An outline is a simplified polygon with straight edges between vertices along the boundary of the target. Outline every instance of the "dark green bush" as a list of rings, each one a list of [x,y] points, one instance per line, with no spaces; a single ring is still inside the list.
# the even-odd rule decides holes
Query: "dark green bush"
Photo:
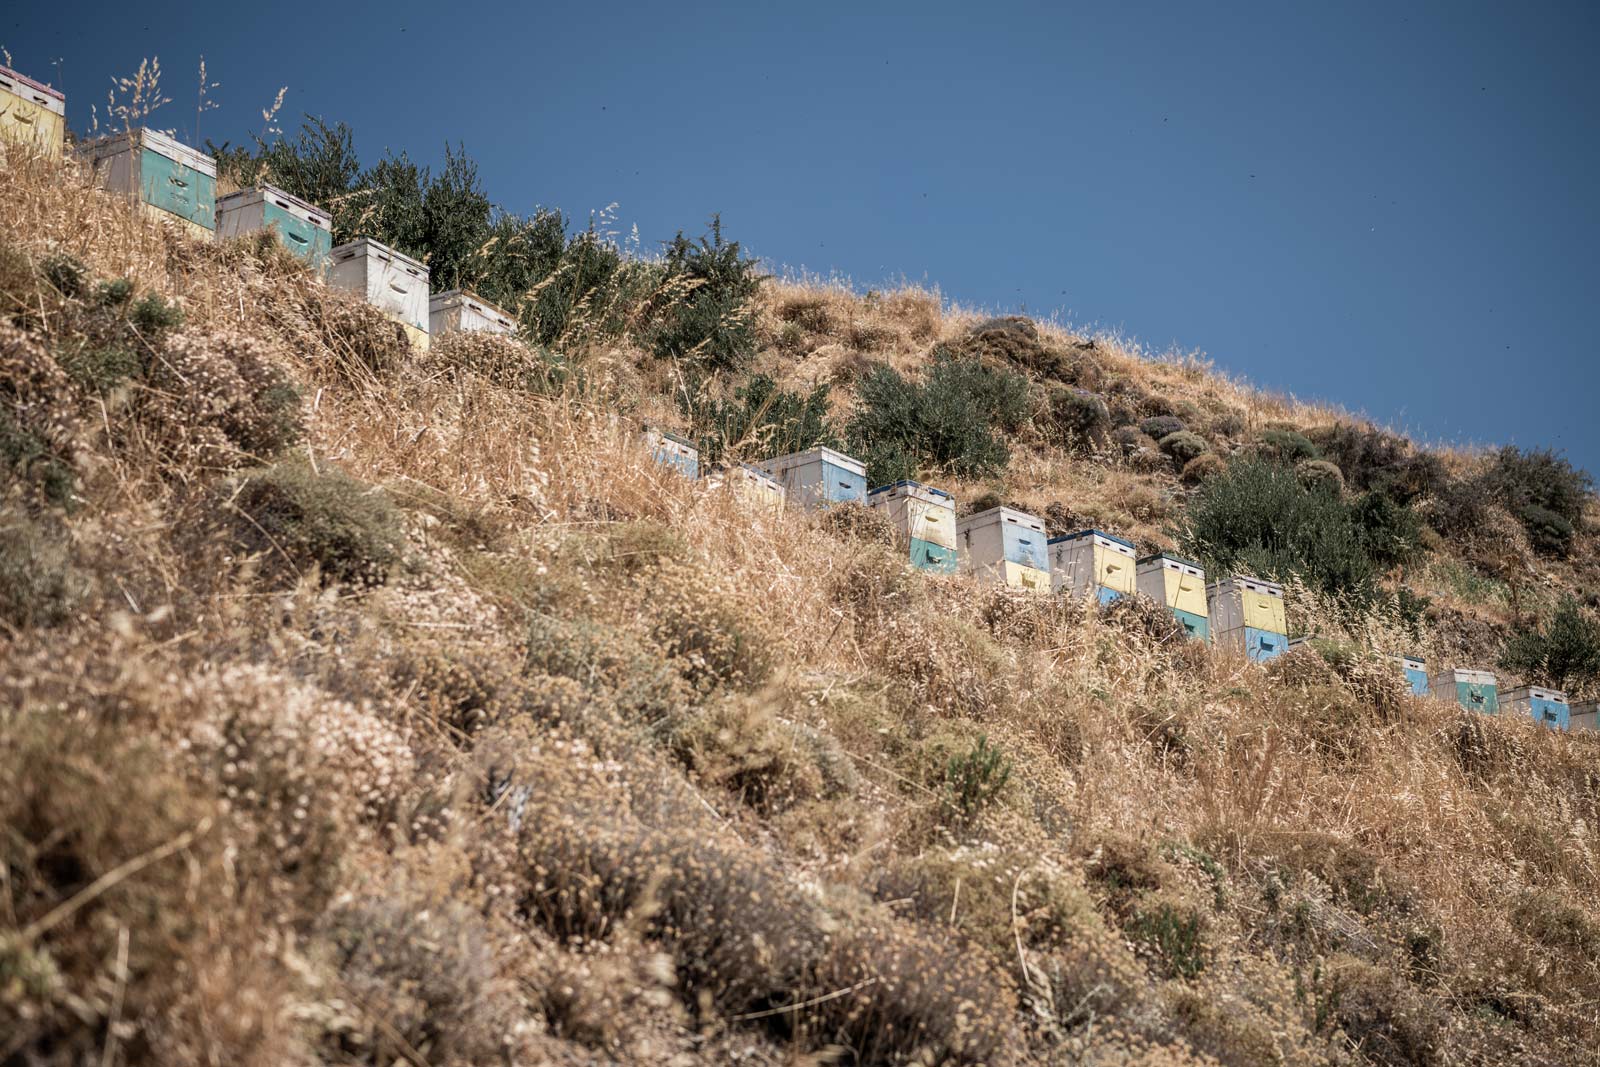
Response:
[[[63,531],[49,529],[19,512],[0,512],[0,622],[17,628],[55,626],[65,621],[81,595],[81,581],[71,563]]]
[[[1352,516],[1357,525],[1362,543],[1369,557],[1379,566],[1385,568],[1407,562],[1415,557],[1420,549],[1422,522],[1414,510],[1379,489],[1364,494],[1351,503]]]
[[[1493,497],[1521,520],[1538,550],[1549,554],[1564,556],[1570,549],[1573,537],[1582,524],[1584,506],[1595,486],[1588,472],[1576,468],[1563,456],[1550,449],[1524,450],[1507,445],[1496,454],[1486,478],[1486,487]]]
[[[658,357],[685,360],[710,371],[738,369],[747,361],[755,346],[748,307],[763,279],[755,260],[745,257],[738,241],[725,241],[719,216],[712,216],[710,235],[695,242],[680,231],[666,249],[665,263],[670,302],[652,337],[652,348]]]
[[[1322,453],[1315,443],[1298,431],[1282,428],[1264,430],[1260,437],[1260,442],[1263,453],[1283,463],[1292,464],[1302,460],[1322,458]]]
[[[76,385],[88,392],[100,395],[107,395],[125,382],[139,374],[142,368],[142,361],[137,353],[128,347],[118,344],[99,346],[77,344],[59,350],[55,356],[58,363]]]
[[[63,505],[69,503],[76,481],[76,474],[68,458],[41,436],[0,409],[0,499],[6,498],[13,489],[23,489],[37,494],[50,504]]]
[[[88,268],[76,258],[66,254],[58,254],[47,259],[42,266],[45,279],[65,297],[74,298],[81,296],[85,290],[89,276]]]
[[[1339,423],[1334,426],[1314,430],[1309,436],[1326,458],[1340,466],[1349,487],[1360,491],[1380,489],[1401,503],[1409,503],[1420,497],[1434,494],[1442,487],[1445,477],[1441,460],[1432,453],[1417,451],[1405,438],[1380,430],[1347,423]]]
[[[1562,597],[1548,622],[1538,629],[1521,628],[1515,631],[1507,644],[1500,661],[1502,667],[1542,684],[1561,689],[1583,686],[1600,678],[1600,624],[1586,614],[1573,596],[1567,594]]]
[[[1210,952],[1206,939],[1204,917],[1195,911],[1162,902],[1153,906],[1137,910],[1127,924],[1127,932],[1133,940],[1144,943],[1157,952],[1169,976],[1177,978],[1194,978],[1204,970],[1209,960]]]
[[[989,744],[987,737],[981,737],[968,752],[951,757],[945,769],[944,792],[946,806],[961,820],[970,820],[999,796],[1010,780],[1011,762],[997,746]]]
[[[133,291],[133,283],[127,279],[114,279],[101,284],[96,298],[102,307],[115,308],[124,305],[131,299]]]
[[[234,480],[230,506],[237,519],[234,525],[241,548],[262,555],[266,572],[293,578],[316,566],[324,579],[360,586],[381,586],[400,559],[403,543],[400,513],[381,490],[331,468],[319,472],[300,460],[289,460],[242,473]]]
[[[1209,451],[1211,447],[1202,436],[1186,430],[1180,430],[1168,434],[1159,439],[1158,446],[1162,452],[1169,456],[1181,467]]]
[[[130,322],[149,339],[182,325],[184,318],[182,310],[174,303],[168,302],[157,293],[149,293],[134,304],[130,312]]]
[[[1030,414],[1029,386],[1021,375],[938,349],[922,383],[910,381],[885,364],[874,367],[858,383],[856,408],[848,429],[849,444],[868,465],[868,479],[875,485],[914,476],[920,467],[969,478],[982,477],[1005,469],[1010,452],[1001,435],[1019,430]]]
[[[1100,447],[1107,442],[1111,428],[1110,412],[1105,402],[1100,396],[1082,389],[1052,384],[1047,391],[1043,421],[1051,430],[1056,443],[1082,450]]]
[[[1310,489],[1340,494],[1344,491],[1345,483],[1343,473],[1337,465],[1324,460],[1309,459],[1295,464],[1296,475],[1306,487]]]
[[[1158,441],[1172,434],[1187,431],[1188,427],[1182,419],[1171,415],[1159,415],[1144,419],[1139,425],[1139,430]]]
[[[713,399],[704,387],[694,390],[679,405],[691,419],[703,463],[715,464],[728,457],[750,460],[771,458],[819,446],[840,447],[839,437],[829,418],[829,386],[825,383],[804,394],[780,389],[772,377],[758,374],[735,391],[732,400]]]

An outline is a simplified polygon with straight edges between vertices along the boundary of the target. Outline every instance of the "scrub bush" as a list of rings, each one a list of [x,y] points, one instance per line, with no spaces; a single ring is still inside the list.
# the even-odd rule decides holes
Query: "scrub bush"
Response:
[[[1181,467],[1209,451],[1210,445],[1200,435],[1184,430],[1170,433],[1159,439],[1159,447],[1162,452],[1169,456]]]
[[[1569,552],[1575,532],[1582,527],[1584,506],[1595,488],[1589,472],[1574,468],[1566,458],[1550,449],[1523,450],[1507,445],[1496,453],[1486,479],[1487,489],[1523,523],[1536,549],[1549,555],[1564,556]]]
[[[295,575],[315,566],[324,580],[363,586],[381,586],[400,559],[403,542],[399,512],[382,491],[332,468],[318,472],[299,460],[294,460],[243,472],[233,481],[229,509],[233,514],[237,543],[246,551],[262,554],[264,570],[279,577]]]
[[[1539,628],[1519,628],[1512,633],[1500,660],[1501,667],[1543,684],[1559,689],[1585,687],[1600,678],[1600,623],[1585,613],[1575,597],[1569,594],[1562,597],[1548,621]]]
[[[750,319],[750,303],[763,282],[756,261],[745,256],[738,241],[725,241],[719,216],[712,216],[709,235],[696,242],[679,232],[666,248],[664,285],[671,299],[651,337],[652,350],[662,359],[681,359],[707,371],[732,370],[742,367],[754,352],[754,336]]]

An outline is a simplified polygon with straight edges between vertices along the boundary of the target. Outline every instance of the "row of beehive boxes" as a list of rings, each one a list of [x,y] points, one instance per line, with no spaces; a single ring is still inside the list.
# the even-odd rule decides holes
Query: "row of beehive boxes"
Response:
[[[430,336],[459,331],[515,332],[515,322],[504,312],[471,293],[458,289],[431,295],[427,265],[366,237],[334,248],[330,213],[271,185],[217,196],[215,160],[160,131],[140,128],[86,142],[76,150],[102,186],[136,200],[143,211],[202,240],[226,239],[268,229],[276,234],[283,246],[324,272],[330,285],[355,291],[402,326],[413,343],[426,349]],[[0,66],[0,135],[60,155],[65,145],[65,98],[61,93]]]

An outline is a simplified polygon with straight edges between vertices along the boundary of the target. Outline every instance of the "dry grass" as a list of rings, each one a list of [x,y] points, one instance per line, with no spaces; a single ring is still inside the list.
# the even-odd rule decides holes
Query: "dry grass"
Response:
[[[241,352],[298,386],[305,437],[289,454],[379,488],[401,510],[399,560],[362,588],[283,576],[232,552],[215,491],[259,458],[250,447],[171,448],[189,430],[84,392],[70,392],[80,499],[64,514],[83,598],[53,632],[23,625],[0,635],[0,1060],[36,1063],[804,1062],[1045,1064],[1590,1062],[1600,1037],[1598,931],[1586,907],[1600,888],[1600,743],[1400,696],[1380,663],[1289,662],[1272,671],[1178,640],[1150,618],[912,575],[873,539],[796,514],[759,514],[650,463],[631,423],[588,395],[539,396],[500,375],[532,354],[497,351],[418,361],[381,322],[257,245],[193,246],[86,187],[74,169],[10,159],[10,191],[0,207],[7,315],[43,354],[86,330],[80,307],[39,279],[38,266],[58,252],[182,306],[184,329],[150,344],[190,362]],[[915,289],[868,298],[817,285],[769,284],[762,297],[763,358],[793,381],[848,380],[867,358],[913,369],[934,341],[958,342],[979,319]],[[1180,412],[1224,442],[1278,420],[1310,427],[1339,413],[1253,392],[1194,361],[1154,360],[1118,341],[1044,328],[1044,349],[1085,360],[1143,416]],[[1028,443],[1000,484],[954,486],[963,497],[995,490],[1066,523],[1094,522],[1160,546],[1184,496],[1176,474]],[[953,766],[981,741],[1004,754],[1011,777],[964,810],[952,800]],[[1307,627],[1385,647],[1399,634],[1300,593],[1294,601]],[[171,379],[165,387],[187,412],[221,387]],[[632,360],[626,340],[594,359]]]

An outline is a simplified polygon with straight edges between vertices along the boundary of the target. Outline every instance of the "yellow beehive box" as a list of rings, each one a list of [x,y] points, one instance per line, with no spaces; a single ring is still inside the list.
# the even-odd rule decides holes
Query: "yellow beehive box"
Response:
[[[1006,560],[1003,564],[1003,581],[1008,587],[1021,589],[1036,593],[1049,593],[1051,589],[1051,576],[1048,572]]]
[[[1074,596],[1093,596],[1104,604],[1135,591],[1135,549],[1130,542],[1099,530],[1090,529],[1050,539],[1048,549],[1054,589],[1068,589]]]
[[[716,470],[707,476],[706,485],[712,491],[725,489],[748,506],[758,509],[780,511],[786,501],[787,494],[784,484],[760,469],[748,464],[741,464]]]
[[[1233,576],[1213,584],[1207,592],[1213,628],[1219,633],[1240,627],[1282,635],[1288,633],[1282,588],[1279,584],[1245,576]]]
[[[429,268],[421,262],[369,238],[360,238],[331,250],[327,280],[329,285],[361,293],[367,302],[401,325],[413,346],[425,352],[429,346]]]
[[[1138,561],[1137,586],[1141,593],[1174,610],[1185,612],[1205,618],[1208,614],[1205,574],[1198,564],[1166,553],[1157,553]]]
[[[956,519],[953,499],[949,493],[911,480],[903,480],[870,490],[867,499],[869,506],[881,508],[902,536],[954,551],[956,547]]]
[[[64,150],[65,132],[65,99],[62,93],[0,65],[0,136],[10,140],[34,144],[58,158]]]

